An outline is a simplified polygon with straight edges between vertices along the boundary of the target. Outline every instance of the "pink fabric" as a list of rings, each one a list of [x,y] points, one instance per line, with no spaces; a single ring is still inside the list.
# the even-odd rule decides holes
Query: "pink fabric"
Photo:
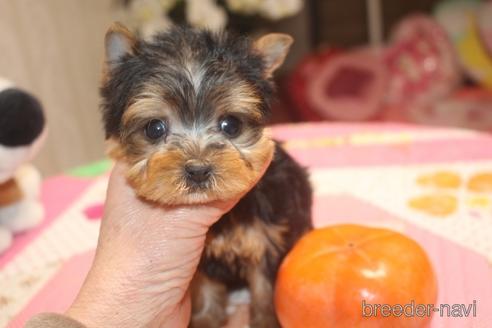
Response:
[[[4,254],[0,255],[0,270],[11,260],[18,254],[31,242],[41,234],[46,228],[50,226],[54,219],[73,203],[93,181],[89,179],[83,179],[66,176],[60,176],[47,179],[44,183],[41,190],[41,200],[44,205],[45,211],[45,216],[41,224],[35,228],[31,230],[15,236],[12,246]]]
[[[104,204],[102,203],[98,204],[95,204],[86,208],[84,211],[84,213],[88,219],[92,220],[101,219],[103,215],[104,211]]]
[[[365,123],[319,123],[315,124],[307,123],[296,124],[274,125],[273,128],[274,137],[279,140],[294,140],[303,139],[301,140],[323,137],[340,137],[349,136],[355,133],[369,133],[412,132],[426,132],[444,130],[444,129],[401,123],[388,123],[390,122],[376,123],[367,122]]]
[[[463,139],[450,142],[445,140],[421,142],[414,142],[406,144],[382,145],[372,145],[337,147],[303,149],[289,148],[290,153],[302,164],[312,168],[333,167],[346,167],[413,164],[438,163],[457,161],[472,161],[492,159],[492,138],[485,138],[481,140],[473,139],[467,140]]]
[[[476,299],[478,303],[478,316],[467,318],[453,318],[434,316],[432,327],[447,327],[451,328],[470,327],[486,327],[488,323],[492,322],[492,313],[484,309],[492,309],[492,284],[486,284],[492,274],[492,269],[484,258],[471,251],[410,224],[384,210],[349,195],[336,195],[319,197],[315,199],[313,210],[313,219],[316,227],[344,223],[350,223],[368,225],[403,227],[403,233],[416,240],[426,251],[434,267],[439,283],[439,294],[437,304],[471,303]],[[73,257],[62,268],[28,304],[11,323],[9,327],[21,327],[25,321],[36,313],[45,312],[64,312],[74,299],[80,287],[93,259],[93,251]]]
[[[76,255],[66,262],[58,272],[31,300],[28,304],[10,323],[8,327],[13,328],[21,328],[28,319],[38,313],[45,312],[49,312],[64,313],[75,298],[89,270],[95,253],[92,251],[80,255]]]
[[[420,140],[388,144],[377,143],[361,145],[352,145],[349,138],[355,134],[359,135],[368,134],[397,133],[410,137],[419,133],[442,132],[445,137],[445,131],[454,131],[440,128],[432,128],[405,124],[383,123],[343,124],[322,123],[324,124],[308,124],[296,126],[281,126],[273,128],[275,139],[282,141],[287,141],[286,145],[293,156],[304,165],[314,168],[386,165],[417,164],[434,163],[458,161],[472,161],[488,159],[492,159],[492,137],[487,134],[478,134],[472,137],[447,139],[443,138],[439,139]],[[335,138],[343,143],[331,145]],[[299,141],[303,144],[299,147]]]

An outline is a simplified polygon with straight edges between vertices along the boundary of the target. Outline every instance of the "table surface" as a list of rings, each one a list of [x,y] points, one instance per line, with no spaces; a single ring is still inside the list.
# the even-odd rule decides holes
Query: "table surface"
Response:
[[[339,223],[354,223],[391,228],[401,232],[416,240],[426,251],[432,262],[438,278],[439,289],[438,304],[469,304],[476,300],[477,307],[476,317],[464,318],[432,317],[432,327],[489,327],[492,322],[492,212],[492,136],[466,130],[433,128],[400,124],[383,123],[349,124],[319,123],[275,126],[272,130],[276,139],[284,141],[284,146],[299,162],[308,167],[315,194],[313,209],[314,224],[318,227]],[[64,311],[70,303],[80,286],[91,263],[103,207],[108,172],[111,166],[110,161],[102,161],[92,165],[76,169],[64,175],[46,179],[41,190],[46,213],[43,223],[34,230],[16,236],[12,248],[0,256],[0,326],[21,327],[26,320],[35,313],[46,311]],[[235,303],[247,302],[247,295],[236,295]]]

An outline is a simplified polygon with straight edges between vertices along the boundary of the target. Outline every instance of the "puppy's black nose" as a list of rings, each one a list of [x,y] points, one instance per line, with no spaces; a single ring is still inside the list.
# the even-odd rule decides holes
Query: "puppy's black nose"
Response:
[[[206,181],[210,176],[212,169],[210,165],[202,164],[186,164],[185,167],[186,174],[188,178],[194,182],[199,183]]]

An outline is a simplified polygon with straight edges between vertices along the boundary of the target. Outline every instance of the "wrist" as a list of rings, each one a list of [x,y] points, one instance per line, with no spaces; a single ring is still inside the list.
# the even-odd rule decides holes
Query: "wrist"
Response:
[[[90,271],[75,301],[66,313],[70,317],[83,323],[88,327],[149,327],[187,327],[190,313],[190,307],[186,302],[186,289],[197,267],[204,238],[182,240],[168,240],[175,249],[169,257],[164,254],[154,255],[150,249],[135,248],[130,242],[124,249],[121,245],[112,244],[112,248],[99,248]],[[192,252],[183,252],[187,249],[197,250]],[[178,259],[176,252],[180,255]]]
[[[102,290],[97,290],[92,294],[92,286],[87,286],[88,294],[80,294],[65,314],[69,317],[79,322],[88,328],[97,327],[114,327],[125,328],[129,327],[133,328],[137,327],[184,328],[188,326],[191,313],[191,303],[188,293],[177,303],[169,304],[163,304],[160,308],[144,302],[137,303],[136,299],[122,298],[118,296],[118,292],[110,293],[111,297],[107,298],[108,293]],[[152,299],[161,299],[162,295],[156,293]]]

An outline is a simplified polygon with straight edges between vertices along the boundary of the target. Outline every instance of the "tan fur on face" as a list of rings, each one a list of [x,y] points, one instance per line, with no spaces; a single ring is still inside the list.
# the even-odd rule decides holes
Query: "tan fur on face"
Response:
[[[262,114],[259,108],[261,101],[256,95],[256,93],[252,87],[245,83],[239,83],[232,88],[229,86],[224,86],[214,91],[220,95],[221,101],[217,105],[217,110],[219,115],[223,115],[230,112],[247,114],[256,121],[260,121],[262,117]],[[233,108],[231,110],[231,104],[233,104]]]
[[[135,122],[144,121],[150,121],[151,119],[163,117],[165,113],[164,110],[165,106],[162,101],[156,99],[152,97],[140,97],[139,99],[135,100],[135,102],[131,104],[123,116],[122,121],[124,127],[128,127]]]
[[[166,119],[171,117],[170,130],[172,134],[176,129],[176,119],[163,100],[158,99],[158,91],[149,89],[133,102],[123,116],[123,122],[122,135],[120,139],[113,138],[108,140],[107,145],[108,153],[112,158],[126,162],[130,168],[127,174],[127,178],[136,191],[138,195],[146,199],[166,204],[186,204],[210,202],[216,200],[233,198],[247,191],[258,179],[267,161],[271,159],[275,145],[266,131],[260,132],[259,138],[246,127],[242,135],[234,140],[228,140],[217,132],[210,132],[220,135],[209,138],[218,140],[220,144],[224,145],[224,149],[207,149],[207,141],[199,142],[185,136],[176,137],[175,144],[171,145],[167,142],[154,144],[147,140],[143,132],[146,122],[154,118]],[[191,190],[184,177],[184,165],[191,160],[200,160],[213,167],[213,175],[207,189]],[[251,117],[256,111],[250,109],[256,107],[257,101],[255,97],[246,98],[238,94],[236,99],[238,104],[243,104],[234,108],[235,113],[243,110]],[[223,115],[219,108],[217,115]]]
[[[135,189],[138,195],[152,201],[168,204],[185,204],[202,203],[222,199],[229,199],[237,196],[247,191],[256,181],[261,173],[266,162],[271,158],[274,147],[270,138],[264,135],[254,146],[242,151],[230,145],[223,149],[203,152],[199,146],[183,143],[179,148],[169,149],[153,154],[150,158],[135,162],[127,173],[127,177],[130,183]],[[185,163],[192,159],[200,159],[213,166],[213,174],[209,186],[202,190],[192,190],[186,183],[183,170]]]
[[[124,149],[120,143],[118,139],[114,138],[108,138],[105,143],[106,153],[109,157],[115,160],[120,160],[124,161],[125,157],[125,153]]]
[[[204,105],[215,110],[205,119],[190,122],[182,118],[180,110],[166,86],[148,82],[132,100],[122,116],[119,139],[113,138],[108,142],[108,153],[112,158],[126,162],[129,167],[127,178],[139,196],[149,200],[171,205],[204,203],[216,200],[223,200],[237,197],[249,190],[258,179],[274,151],[274,144],[268,133],[261,131],[264,115],[261,110],[262,102],[253,86],[244,81],[239,80],[232,85],[217,85],[207,86],[204,92],[208,96],[202,100],[207,104],[195,103],[190,111],[198,111]],[[187,162],[196,160],[212,166],[212,175],[206,186],[199,188],[194,187],[186,180],[184,167]],[[226,115],[235,115],[243,121],[242,135],[230,140],[218,130],[219,120]],[[168,134],[162,140],[152,141],[145,136],[145,126],[153,119],[165,120]]]
[[[173,116],[173,113],[165,102],[162,95],[162,90],[156,86],[149,83],[144,87],[144,91],[139,94],[139,96],[134,99],[122,117],[122,123],[125,130],[131,130],[131,125],[141,121],[148,121],[154,118],[162,118],[168,116]]]

